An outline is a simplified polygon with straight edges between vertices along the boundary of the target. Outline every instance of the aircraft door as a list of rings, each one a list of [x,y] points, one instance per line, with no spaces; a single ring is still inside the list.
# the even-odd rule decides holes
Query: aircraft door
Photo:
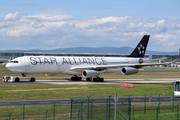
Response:
[[[26,71],[30,71],[31,65],[30,61],[28,61],[30,60],[25,57],[24,60],[25,65],[25,69]]]

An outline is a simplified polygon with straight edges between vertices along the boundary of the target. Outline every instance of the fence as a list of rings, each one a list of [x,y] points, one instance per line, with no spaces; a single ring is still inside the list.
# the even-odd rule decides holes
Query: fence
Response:
[[[71,109],[70,120],[87,120],[91,119],[102,120],[107,120],[114,119],[115,116],[117,120],[127,120],[131,118],[131,101],[130,99],[126,99],[126,101],[117,101],[117,104],[113,99],[112,100],[110,95],[108,99],[101,98],[97,100],[89,97],[85,100],[77,99],[71,99]]]
[[[146,105],[146,109],[143,109],[143,105],[141,104],[133,104],[132,107],[132,120],[145,120],[143,119],[150,120],[152,119],[157,120],[171,120],[169,119],[173,120],[177,119],[178,120],[179,116],[179,102],[177,103],[175,103],[173,107],[171,103],[149,103]],[[145,110],[146,112],[143,111]]]
[[[70,112],[70,105],[65,106],[61,105],[56,105],[56,103],[53,104],[49,106],[27,106],[24,104],[19,105],[21,106],[15,107],[0,107],[0,120],[45,120],[49,119],[54,120],[69,120]]]
[[[18,120],[16,119],[27,120],[45,120],[49,119],[54,120],[95,120],[114,120],[115,114],[116,112],[116,119],[119,120],[145,120],[143,119],[150,120],[152,119],[159,120],[179,119],[179,104],[178,100],[180,100],[180,98],[174,98],[174,96],[169,97],[169,100],[165,102],[163,101],[161,96],[155,98],[155,97],[144,95],[146,96],[142,97],[143,102],[138,103],[134,101],[133,102],[134,97],[119,98],[119,102],[118,100],[116,105],[114,100],[115,99],[110,96],[107,98],[92,98],[88,97],[84,99],[72,99],[68,100],[71,101],[69,105],[60,105],[57,103],[53,103],[52,105],[48,106],[26,106],[26,104],[22,104],[17,107],[0,107],[0,119],[3,120]],[[152,101],[156,99],[156,102]]]
[[[170,101],[166,101],[166,102],[161,101],[161,98],[159,94],[159,97],[156,97],[157,101],[156,99],[157,102],[152,102],[153,97],[150,94],[148,98],[145,94],[144,101],[144,103],[142,104],[132,104],[132,120],[145,120],[143,119],[149,120],[153,120],[151,119],[158,120],[178,120],[179,118],[179,101],[174,102],[174,96],[172,95],[168,98],[170,98]]]

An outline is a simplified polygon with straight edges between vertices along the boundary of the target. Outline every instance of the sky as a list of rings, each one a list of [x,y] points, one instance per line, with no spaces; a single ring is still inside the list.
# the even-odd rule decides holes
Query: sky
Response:
[[[47,50],[63,48],[88,47],[122,47],[124,46],[135,47],[144,35],[150,35],[150,38],[147,50],[158,51],[164,51],[175,52],[179,51],[180,45],[180,1],[178,0],[83,0],[34,0],[0,0],[0,50],[8,50],[21,49],[25,50],[34,49],[38,49]]]

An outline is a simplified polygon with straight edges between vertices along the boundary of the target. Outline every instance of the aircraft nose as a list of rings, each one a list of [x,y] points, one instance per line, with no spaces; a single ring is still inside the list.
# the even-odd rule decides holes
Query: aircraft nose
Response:
[[[8,68],[9,66],[8,62],[5,67]]]
[[[8,63],[7,65],[6,63],[6,68],[10,70],[11,71],[16,72],[17,66],[14,65],[10,63]]]
[[[10,63],[8,63],[7,65],[6,63],[6,68],[10,70],[11,71],[15,72],[17,67],[17,66],[14,65]]]
[[[25,72],[24,71],[23,67],[24,68],[21,64],[12,63],[7,63],[6,66],[6,68],[10,70],[11,71],[19,73]]]
[[[8,62],[6,65],[6,69],[7,67],[10,71],[12,67],[11,66]]]

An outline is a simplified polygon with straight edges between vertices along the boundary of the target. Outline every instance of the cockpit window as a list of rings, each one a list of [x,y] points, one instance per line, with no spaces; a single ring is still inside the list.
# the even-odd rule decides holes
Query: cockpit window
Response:
[[[10,63],[18,63],[18,61],[10,61]]]

